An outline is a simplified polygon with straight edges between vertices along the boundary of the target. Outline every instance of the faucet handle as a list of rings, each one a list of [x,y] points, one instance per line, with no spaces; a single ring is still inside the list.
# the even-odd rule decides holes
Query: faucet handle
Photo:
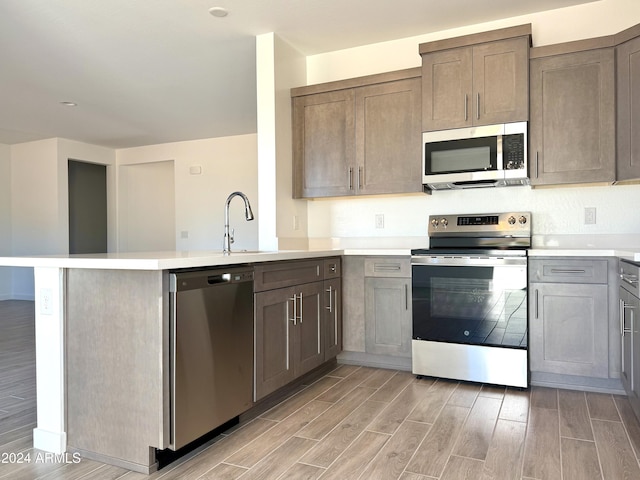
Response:
[[[235,238],[234,237],[235,233],[235,229],[233,227],[230,232],[229,239],[229,243],[231,244],[235,242]]]

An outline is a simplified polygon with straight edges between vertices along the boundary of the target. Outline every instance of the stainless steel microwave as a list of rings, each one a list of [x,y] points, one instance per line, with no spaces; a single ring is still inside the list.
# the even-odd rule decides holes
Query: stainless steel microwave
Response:
[[[429,132],[423,133],[423,182],[425,189],[435,190],[523,185],[529,185],[527,153],[527,122],[511,123]]]

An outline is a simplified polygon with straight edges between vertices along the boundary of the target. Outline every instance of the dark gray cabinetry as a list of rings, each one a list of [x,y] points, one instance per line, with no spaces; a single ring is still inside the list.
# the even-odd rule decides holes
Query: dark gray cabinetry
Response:
[[[293,153],[293,198],[304,198],[414,192],[421,191],[420,158],[421,106],[420,68],[395,72],[313,86],[292,89]]]
[[[619,377],[619,348],[620,340],[616,322],[612,320],[612,295],[617,287],[610,285],[610,279],[615,276],[615,263],[614,259],[577,257],[566,258],[557,257],[553,258],[531,258],[529,265],[530,286],[529,297],[529,340],[530,368],[532,372],[542,372],[560,375],[599,378]]]
[[[424,131],[513,122],[528,120],[528,66],[531,26],[525,25],[485,33],[421,44],[423,99],[422,121]]]
[[[617,151],[616,168],[616,179],[619,181],[640,179],[640,173],[640,127],[640,25],[621,33],[623,39],[635,34],[635,37],[622,43],[616,47],[617,111],[616,142]]]
[[[339,351],[341,336],[341,316],[336,313],[337,305],[341,304],[340,277],[340,258],[332,258],[307,261],[290,261],[255,265],[255,399],[259,400],[295,379],[319,366]],[[325,272],[328,279],[324,282]]]
[[[531,50],[530,78],[530,134],[529,138],[531,166],[530,176],[532,185],[569,184],[576,183],[611,182],[615,180],[615,90],[614,47],[593,48],[599,45],[610,45],[612,41],[608,39],[573,42],[569,44],[535,48]]]

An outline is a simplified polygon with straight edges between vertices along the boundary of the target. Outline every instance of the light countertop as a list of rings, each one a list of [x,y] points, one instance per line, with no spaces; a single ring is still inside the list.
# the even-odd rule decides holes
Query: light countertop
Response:
[[[393,249],[351,249],[256,251],[239,251],[226,255],[219,251],[182,251],[136,252],[75,255],[64,254],[58,255],[24,256],[0,257],[0,266],[17,267],[42,267],[132,270],[164,270],[227,265],[313,258],[344,255],[383,256],[410,256],[412,250],[407,248]],[[601,248],[535,247],[527,250],[530,257],[574,256],[595,257],[617,257],[640,263],[640,252],[626,249]]]

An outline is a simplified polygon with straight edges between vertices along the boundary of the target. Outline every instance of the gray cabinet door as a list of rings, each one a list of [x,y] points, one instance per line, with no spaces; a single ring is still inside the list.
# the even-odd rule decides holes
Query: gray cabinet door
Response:
[[[608,285],[587,284],[532,283],[530,291],[530,318],[529,327],[530,367],[532,371],[605,378],[609,377],[608,360]]]
[[[529,41],[527,36],[473,46],[473,108],[475,125],[485,125],[523,121],[527,121],[529,117],[529,91],[528,87],[529,67]]]
[[[528,71],[529,37],[519,37],[504,40],[489,42],[472,46],[450,49],[427,54],[422,56],[423,76],[423,130],[426,131],[522,121],[527,121],[529,112]]]
[[[470,109],[471,105],[473,75],[472,60],[472,47],[465,47],[431,53],[422,56],[422,88],[423,92],[422,117],[423,130],[428,131],[452,128],[459,128],[472,125],[473,113]]]
[[[290,287],[255,294],[255,367],[254,371],[255,379],[255,388],[254,392],[255,400],[258,400],[288,383],[294,379],[293,350],[293,319],[294,315],[293,307],[295,288]]]
[[[616,48],[617,82],[617,116],[616,135],[617,143],[616,176],[617,180],[628,180],[640,178],[640,136],[636,133],[640,131],[640,120],[638,114],[640,110],[640,37],[621,44]]]
[[[421,81],[418,77],[363,87],[355,89],[356,123],[356,148],[355,183],[357,194],[410,193],[422,191],[421,170]]]
[[[335,278],[330,280],[325,280],[324,285],[325,304],[324,305],[324,324],[323,328],[324,338],[324,357],[325,361],[336,357],[342,350],[342,299],[341,278]]]
[[[531,184],[536,185],[599,182],[609,182],[615,179],[615,91],[614,48],[599,49],[532,59],[530,67],[530,106],[531,110],[530,133],[530,157],[532,161]]]
[[[354,93],[353,88],[293,98],[293,198],[339,196],[355,194],[353,165],[355,160],[355,132]]]
[[[410,297],[411,287],[411,280],[406,278],[394,278],[370,277],[365,279],[365,347],[367,353],[382,354],[405,357],[411,357],[411,301]]]

